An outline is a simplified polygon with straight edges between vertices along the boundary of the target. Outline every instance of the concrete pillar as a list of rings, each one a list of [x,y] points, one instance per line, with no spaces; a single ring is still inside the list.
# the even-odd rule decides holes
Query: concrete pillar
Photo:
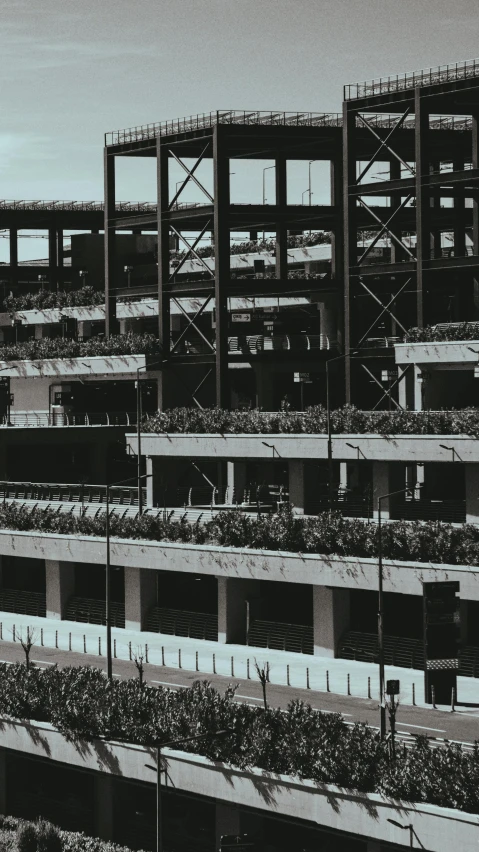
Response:
[[[405,411],[408,407],[407,390],[407,372],[405,376],[405,371],[404,367],[398,366],[398,400],[399,404]]]
[[[218,643],[224,643],[246,644],[247,622],[247,601],[251,601],[259,597],[259,585],[258,581],[246,579],[218,577]]]
[[[227,462],[227,477],[228,499],[228,503],[240,503],[244,501],[244,494],[247,483],[246,478],[246,464],[241,462]]]
[[[328,338],[330,344],[336,341],[338,336],[337,321],[336,298],[335,294],[329,294],[321,298],[321,302],[318,303],[318,308],[320,312],[320,334]]]
[[[103,840],[110,841],[114,839],[114,810],[113,806],[114,798],[113,792],[114,778],[112,775],[97,772],[94,779],[95,791],[95,834]]]
[[[339,467],[339,486],[341,490],[346,490],[348,487],[348,462],[340,462]]]
[[[34,336],[35,340],[42,339],[44,335],[44,332],[47,327],[43,324],[36,324],[34,328]]]
[[[225,804],[221,802],[216,802],[216,809],[215,823],[216,829],[216,840],[215,849],[219,851],[221,844],[221,837],[228,835],[239,835],[241,832],[240,828],[241,824],[239,807],[233,805]]]
[[[378,502],[378,498],[386,494],[391,491],[390,484],[390,477],[389,462],[373,461],[372,468],[373,504],[373,517],[377,519],[379,506]],[[389,518],[390,503],[389,499],[381,500],[381,516],[384,521]]]
[[[466,523],[479,524],[479,463],[469,463],[465,465],[465,489],[466,511]]]
[[[45,560],[46,590],[46,617],[54,619],[63,619],[66,607],[69,597],[74,594],[75,576],[75,563],[67,562],[62,562],[55,560]]]
[[[148,508],[152,508],[154,505],[154,495],[153,472],[153,461],[151,457],[147,456],[146,459],[146,492],[147,490],[146,504]]]
[[[125,628],[132,630],[142,630],[147,613],[150,608],[156,604],[157,600],[157,586],[156,581],[157,577],[156,572],[152,570],[130,567],[124,567],[125,595]]]
[[[313,620],[314,642],[314,654],[318,656],[335,657],[337,652],[338,645],[342,635],[350,626],[350,589],[333,588],[322,586],[313,586]]]
[[[425,376],[417,365],[413,365],[414,377],[413,379],[414,383],[414,388],[413,392],[414,408],[415,411],[423,411],[423,381],[425,380]]]
[[[289,498],[291,503],[294,507],[294,514],[304,514],[305,508],[305,489],[304,462],[297,460],[291,460],[288,462],[289,480]]]

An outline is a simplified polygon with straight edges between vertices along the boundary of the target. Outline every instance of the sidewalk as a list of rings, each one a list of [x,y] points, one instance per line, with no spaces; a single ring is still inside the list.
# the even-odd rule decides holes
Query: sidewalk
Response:
[[[298,688],[365,698],[378,698],[379,686],[378,666],[374,664],[333,658],[319,657],[239,645],[229,645],[168,635],[112,628],[113,657],[124,660],[130,659],[130,646],[132,654],[143,653],[149,663],[198,672],[203,678],[214,673],[224,676],[232,681],[236,678],[258,680],[254,660],[262,667],[268,662],[270,683]],[[8,613],[0,613],[0,639],[10,642],[26,636],[27,626],[34,629],[35,647],[58,648],[62,650],[106,656],[106,630],[102,626]],[[431,706],[424,703],[424,673],[420,670],[386,666],[386,679],[400,679],[400,702],[404,705]],[[479,679],[458,677],[457,701],[479,704]]]

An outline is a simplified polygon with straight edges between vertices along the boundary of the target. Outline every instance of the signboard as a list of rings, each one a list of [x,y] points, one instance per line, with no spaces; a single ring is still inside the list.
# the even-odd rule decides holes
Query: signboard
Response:
[[[386,695],[390,696],[400,695],[400,680],[387,680],[386,685]]]
[[[397,377],[397,373],[395,371],[389,370],[382,370],[381,373],[381,381],[384,382],[394,381]]]
[[[460,618],[459,581],[423,583],[423,615],[425,666],[425,703],[432,703],[432,687],[434,687],[434,698],[437,703],[450,703],[452,688],[457,689],[457,672],[459,665],[460,627]]]
[[[232,313],[231,316],[231,322],[236,323],[251,322],[251,314],[247,313]]]
[[[310,373],[300,372],[296,372],[294,373],[294,377],[293,379],[295,383],[301,383],[299,382],[308,383],[312,383],[312,379],[311,378]]]

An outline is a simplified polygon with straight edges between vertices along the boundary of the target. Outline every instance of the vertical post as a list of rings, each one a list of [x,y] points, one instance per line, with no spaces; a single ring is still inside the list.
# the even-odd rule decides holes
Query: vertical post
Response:
[[[49,278],[51,289],[57,289],[58,285],[57,266],[57,235],[56,226],[51,226],[48,231],[48,250]]]
[[[331,408],[330,407],[330,389],[329,370],[330,362],[326,361],[325,367],[326,375],[326,397],[327,419],[327,448],[328,470],[328,507],[331,512],[333,500],[333,467],[332,444]]]
[[[226,141],[224,137],[228,129],[226,125],[215,125],[213,133],[214,206],[215,283],[216,346],[216,406],[223,408],[229,408],[228,367],[228,323],[227,300],[228,284],[230,276],[230,235],[229,218],[230,196],[229,161],[226,151]]]
[[[348,108],[348,104],[346,101],[343,105],[343,173],[344,259],[344,351],[346,355],[350,352],[352,335],[351,322],[351,296],[350,289],[351,267],[357,266],[357,204],[355,195],[350,199],[349,192],[350,186],[356,185],[356,152],[355,145],[356,115],[354,110]],[[351,402],[351,368],[350,361],[346,357],[345,364],[345,380],[346,402]]]
[[[423,97],[421,88],[417,87],[415,91],[415,148],[416,170],[416,229],[417,239],[416,243],[417,265],[416,281],[417,299],[417,326],[422,327],[424,323],[423,297],[424,281],[424,262],[430,259],[430,192],[429,185],[425,186],[424,181],[429,177],[429,164],[427,156],[427,150],[429,130],[429,116],[425,101]]]
[[[64,287],[64,259],[63,255],[64,247],[64,236],[62,228],[57,228],[57,275],[58,285]]]
[[[283,153],[277,153],[275,161],[276,206],[279,218],[276,224],[276,278],[280,280],[286,280],[288,276],[287,263],[287,221],[286,217],[287,213],[287,177],[286,158]]]
[[[109,223],[114,219],[116,210],[115,185],[115,160],[114,155],[110,155],[106,146],[104,152],[104,239],[105,261],[105,331],[107,338],[116,331],[116,299],[111,294],[115,281],[116,251],[116,234],[114,226]]]
[[[109,484],[106,487],[106,576],[105,580],[106,584],[106,629],[107,651],[107,675],[109,680],[112,680],[112,663],[111,608],[111,594],[110,581],[111,577],[110,566],[110,528],[109,505]]]
[[[141,460],[141,430],[142,408],[141,388],[140,379],[140,368],[138,368],[136,372],[137,377],[136,388],[137,416],[137,476],[138,498],[138,510],[140,516],[143,512],[142,475]]]
[[[385,679],[383,617],[383,609],[384,605],[383,592],[383,575],[382,552],[382,535],[381,512],[381,500],[384,498],[379,496],[378,501],[378,640],[379,674],[380,710],[380,733],[381,739],[384,739],[386,734],[386,717],[385,694]]]
[[[169,279],[169,228],[168,221],[165,216],[169,206],[169,158],[168,149],[159,137],[157,143],[157,219],[158,241],[158,290],[159,320],[158,337],[164,360],[169,357],[170,348],[170,296],[167,290],[167,286]],[[158,392],[158,406],[160,410],[168,406],[165,370],[160,373]]]
[[[9,257],[11,277],[12,284],[16,284],[18,280],[18,228],[9,228]]]
[[[473,169],[479,168],[479,111],[475,110],[472,114],[472,165]],[[479,255],[479,197],[474,193],[473,202],[473,255]],[[479,282],[476,280],[476,287]]]

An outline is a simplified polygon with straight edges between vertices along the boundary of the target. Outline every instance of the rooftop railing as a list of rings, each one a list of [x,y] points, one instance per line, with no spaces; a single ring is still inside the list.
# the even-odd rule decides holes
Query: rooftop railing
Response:
[[[191,131],[213,127],[219,124],[263,125],[294,126],[329,126],[338,127],[342,126],[342,116],[338,113],[329,114],[306,112],[285,112],[238,110],[219,110],[161,122],[152,123],[110,132],[105,135],[105,142],[107,146],[139,141]]]
[[[408,72],[359,83],[347,84],[344,88],[344,100],[349,100],[368,97],[393,92],[455,81],[479,76],[479,59],[474,59],[426,69],[415,72]]]
[[[104,208],[103,201],[36,200],[16,200],[0,199],[0,210],[39,211],[60,211],[103,212]],[[144,212],[155,211],[157,207],[156,203],[148,202],[139,202],[121,201],[116,203],[115,208],[116,212]]]

